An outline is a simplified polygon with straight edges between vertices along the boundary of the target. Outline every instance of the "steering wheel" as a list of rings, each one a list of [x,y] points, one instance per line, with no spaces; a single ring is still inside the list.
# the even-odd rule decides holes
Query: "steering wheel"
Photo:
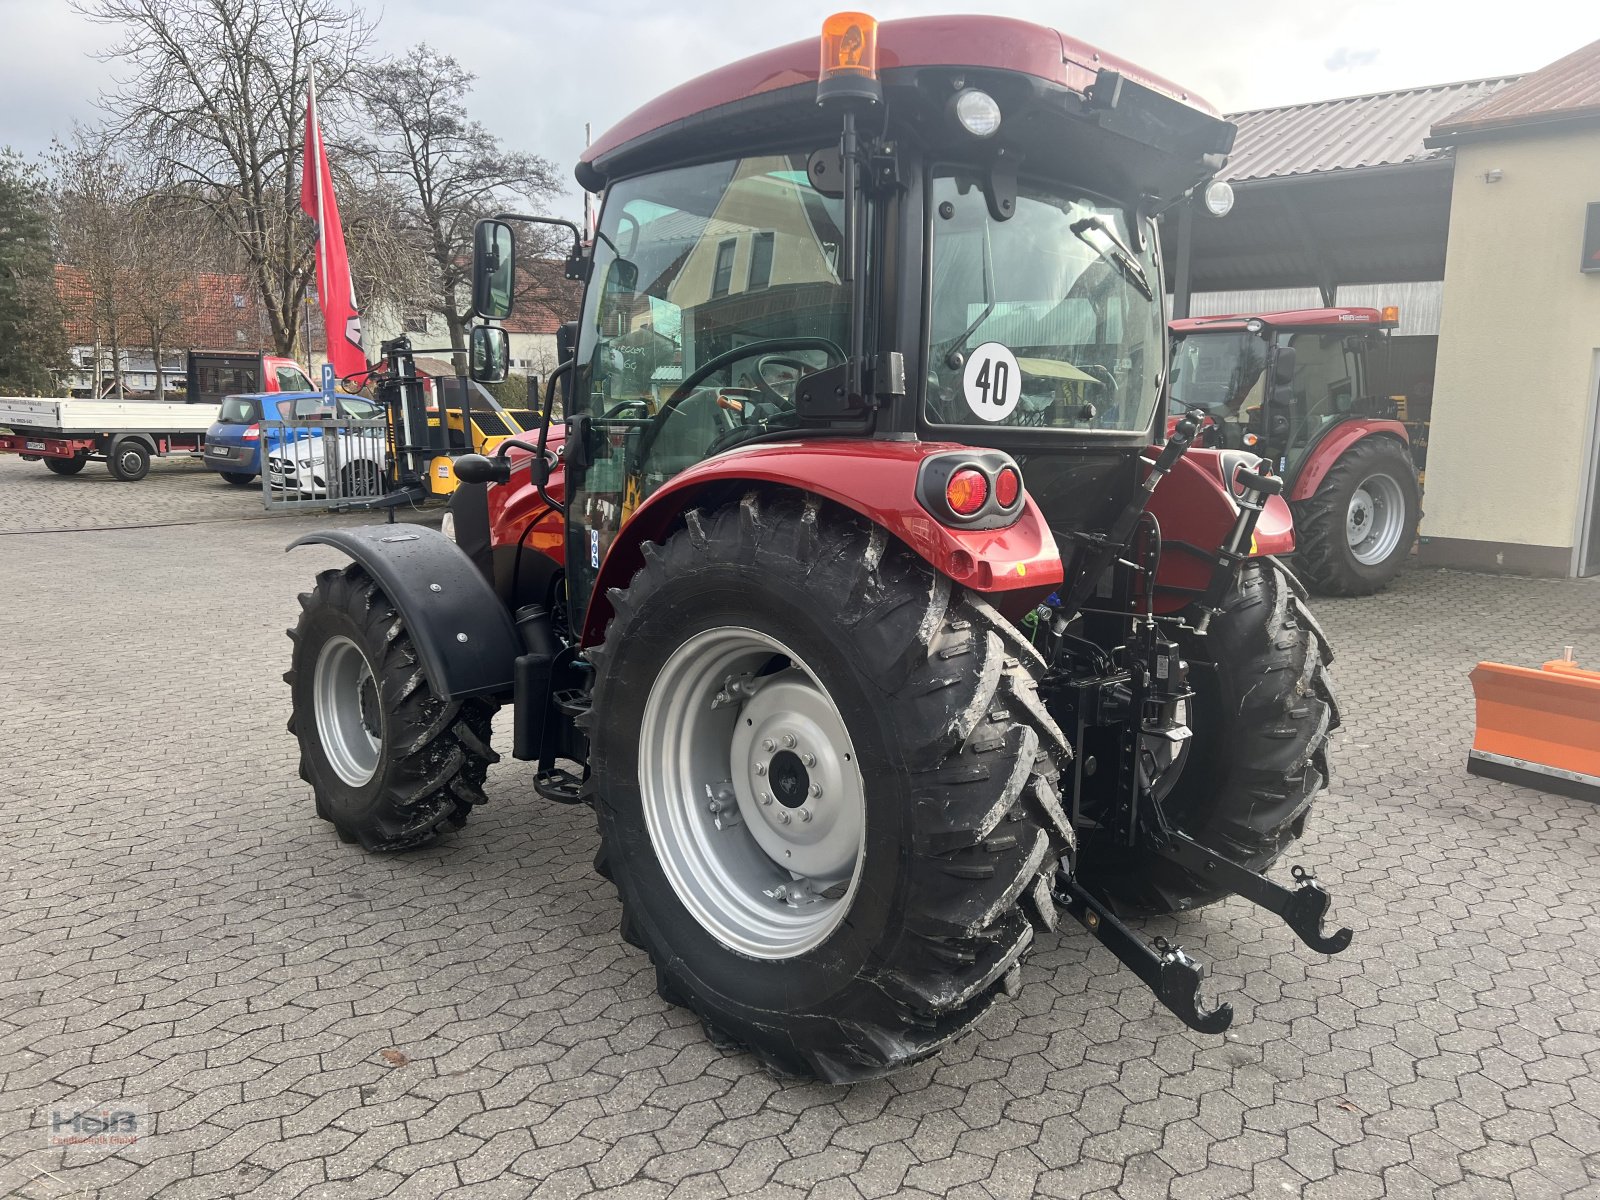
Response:
[[[634,408],[642,409],[642,416],[646,417],[650,416],[650,407],[648,402],[642,399],[636,398],[621,401],[613,405],[603,413],[602,419],[619,418],[624,411]]]
[[[792,404],[792,389],[790,396],[784,396],[768,377],[768,367],[780,367],[794,369],[796,378],[814,369],[812,364],[786,354],[768,354],[760,357],[757,361],[755,369],[755,379],[758,387],[768,402],[781,406]]]
[[[1102,400],[1108,406],[1115,403],[1118,391],[1118,384],[1112,372],[1101,364],[1092,363],[1087,365],[1081,365],[1078,369],[1091,376],[1096,384],[1102,389]]]
[[[817,337],[783,337],[756,340],[715,356],[691,372],[673,391],[655,414],[651,424],[641,433],[637,453],[638,461],[644,462],[665,423],[708,377],[740,361],[752,358],[758,358],[758,376],[761,358],[772,359],[785,351],[821,350],[843,362],[846,357],[845,352],[829,339]],[[759,381],[763,391],[772,393],[780,405],[787,405],[792,402],[773,391],[764,378]]]

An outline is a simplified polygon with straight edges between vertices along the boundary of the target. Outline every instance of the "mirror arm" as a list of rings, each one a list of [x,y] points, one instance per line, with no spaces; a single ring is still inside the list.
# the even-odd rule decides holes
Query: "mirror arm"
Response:
[[[494,214],[493,220],[504,222],[516,222],[551,225],[567,229],[571,232],[573,240],[567,261],[567,278],[572,279],[587,278],[586,261],[582,248],[583,236],[581,229],[572,221],[562,218],[507,212]]]
[[[542,501],[564,516],[566,512],[565,504],[551,498],[546,489],[549,472],[549,461],[547,455],[547,438],[553,410],[553,392],[555,381],[562,376],[573,371],[575,363],[575,357],[559,365],[549,375],[546,382],[541,426],[538,444],[538,455],[540,474],[544,477],[535,476],[537,491]]]

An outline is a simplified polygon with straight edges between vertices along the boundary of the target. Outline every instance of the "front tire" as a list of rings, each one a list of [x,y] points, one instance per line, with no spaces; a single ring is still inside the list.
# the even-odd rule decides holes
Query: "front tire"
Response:
[[[843,1082],[880,1075],[928,1056],[970,1027],[1001,993],[1014,990],[1036,927],[1054,926],[1051,874],[1074,843],[1056,791],[1057,766],[1070,752],[1035,692],[1039,657],[985,602],[950,583],[880,529],[807,496],[752,494],[711,514],[694,511],[663,546],[646,545],[644,566],[626,590],[610,593],[615,614],[597,651],[590,757],[602,839],[596,865],[619,889],[624,937],[651,955],[663,997],[696,1011],[713,1035],[744,1045],[777,1070]]]
[[[313,787],[318,815],[334,825],[342,840],[361,843],[369,852],[414,848],[464,824],[474,805],[484,803],[483,785],[489,764],[499,759],[489,745],[493,704],[480,699],[444,701],[435,695],[420,666],[416,650],[402,618],[384,593],[359,565],[321,572],[312,592],[299,596],[302,612],[296,627],[288,632],[294,646],[291,669],[283,676],[291,689],[294,708],[287,727],[300,740],[300,776]]]
[[[1327,742],[1339,719],[1325,652],[1287,574],[1275,564],[1256,560],[1243,566],[1221,612],[1213,617],[1207,636],[1201,638],[1187,622],[1174,634],[1191,669],[1190,744],[1179,775],[1161,805],[1167,819],[1193,839],[1262,874],[1303,831],[1313,805],[1328,780]],[[1203,907],[1230,893],[1143,848],[1087,841],[1080,862],[1079,876],[1124,915],[1154,915]],[[1190,623],[1200,615],[1193,610],[1185,616]]]
[[[1296,572],[1318,593],[1339,596],[1369,595],[1386,588],[1403,566],[1414,544],[1421,513],[1415,469],[1407,450],[1391,437],[1375,436],[1353,445],[1332,467],[1313,496],[1294,505],[1294,522],[1299,546],[1295,560]]]

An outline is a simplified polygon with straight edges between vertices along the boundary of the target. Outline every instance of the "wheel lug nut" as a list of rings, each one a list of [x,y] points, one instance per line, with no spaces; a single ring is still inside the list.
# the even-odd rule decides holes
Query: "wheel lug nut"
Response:
[[[772,802],[772,798],[768,792],[761,792],[758,796],[759,803],[763,805],[770,805]]]
[[[782,740],[785,747],[792,749],[796,744],[796,738],[791,734],[784,734]]]
[[[808,753],[802,755],[802,761],[806,767],[814,767],[817,761],[815,755]]]
[[[822,789],[820,785],[814,783],[810,786],[809,793],[813,798],[822,796]]]
[[[767,766],[759,763],[754,766],[754,774],[759,777],[767,775]]]
[[[787,811],[779,813],[779,819],[781,823],[786,825],[791,823],[792,819],[790,815]]]
[[[776,744],[772,738],[763,739],[761,744],[763,749],[768,752],[773,752],[776,748]]]
[[[807,808],[799,808],[798,813],[802,822],[810,822],[812,819],[812,814]]]

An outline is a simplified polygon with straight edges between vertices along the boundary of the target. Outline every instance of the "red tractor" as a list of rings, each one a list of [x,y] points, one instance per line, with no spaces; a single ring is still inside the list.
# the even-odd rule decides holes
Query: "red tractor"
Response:
[[[1420,515],[1420,491],[1407,431],[1391,400],[1376,395],[1370,364],[1374,345],[1398,321],[1397,309],[1323,308],[1264,314],[1195,318],[1172,321],[1171,404],[1175,416],[1199,408],[1209,417],[1202,440],[1221,447],[1247,449],[1267,457],[1286,481],[1297,534],[1296,570],[1314,590],[1333,595],[1365,595],[1383,589],[1401,569],[1415,541]]]
[[[650,103],[591,146],[576,177],[604,200],[591,243],[574,238],[568,273],[587,282],[581,319],[562,333],[563,364],[545,384],[545,414],[562,391],[566,422],[457,462],[449,535],[395,523],[308,534],[354,560],[319,576],[293,632],[293,728],[319,815],[368,851],[400,851],[462,826],[484,797],[497,732],[549,802],[592,805],[600,827],[595,867],[619,891],[621,934],[654,960],[660,993],[777,1069],[841,1081],[885,1073],[932,1054],[1020,984],[1022,956],[1064,908],[1144,979],[1167,1007],[1197,1029],[1220,1032],[1233,1013],[1199,1004],[1200,965],[1176,947],[1141,939],[1122,918],[1190,908],[1235,892],[1277,914],[1318,952],[1343,950],[1351,932],[1321,932],[1329,895],[1303,870],[1285,887],[1262,874],[1301,833],[1327,776],[1326,741],[1337,720],[1323,636],[1275,558],[1294,546],[1280,481],[1246,451],[1191,448],[1198,415],[1159,446],[1167,351],[1155,217],[1223,164],[1233,128],[1174,86],[1044,27],[990,16],[919,18],[883,24],[845,13],[814,43],[793,44],[714,71]],[[504,373],[515,247],[510,213],[477,228],[471,368],[485,382]]]

